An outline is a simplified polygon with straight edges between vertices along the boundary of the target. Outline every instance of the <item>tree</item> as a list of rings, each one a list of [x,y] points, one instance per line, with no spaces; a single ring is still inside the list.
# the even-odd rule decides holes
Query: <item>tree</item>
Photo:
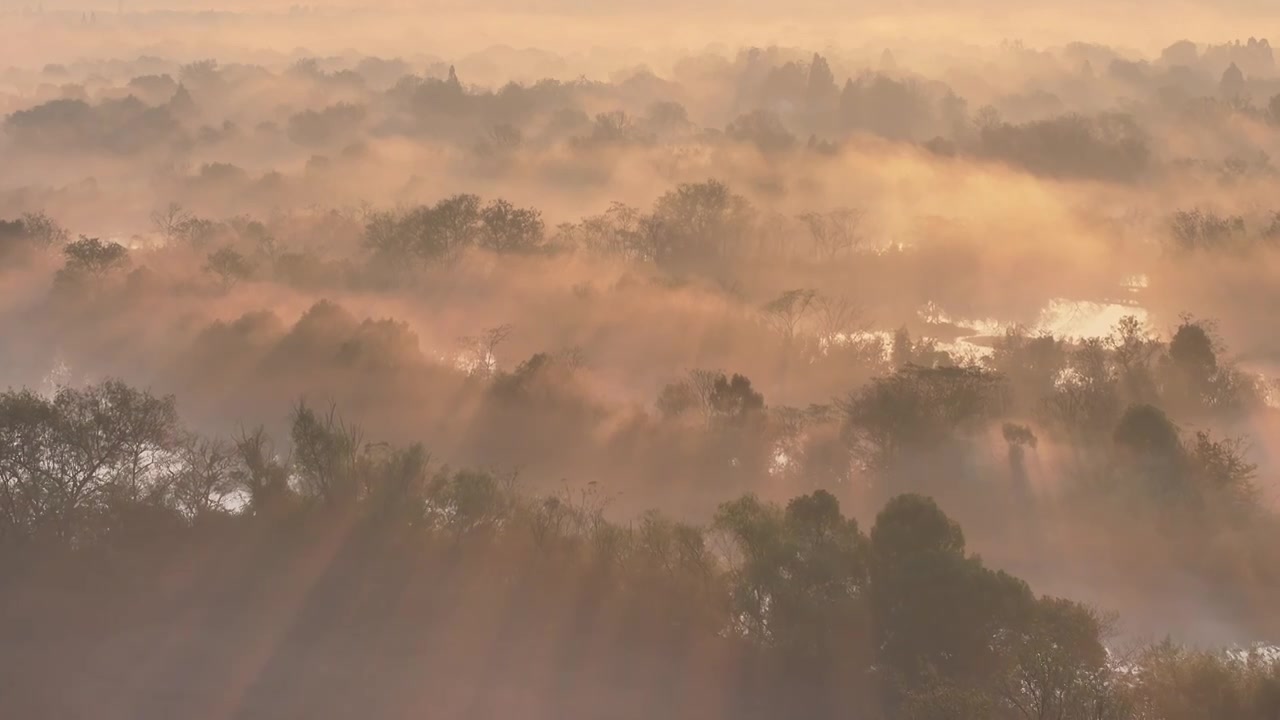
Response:
[[[462,362],[466,371],[469,375],[484,377],[492,376],[498,369],[496,350],[511,334],[513,327],[508,323],[485,329],[479,336],[466,336],[458,339],[463,349]]]
[[[523,136],[519,129],[512,125],[505,123],[492,126],[481,146],[486,152],[501,155],[508,154],[518,150],[523,141]]]
[[[418,252],[417,239],[408,227],[408,218],[391,211],[369,212],[365,219],[364,244],[373,252],[376,257],[398,267]]]
[[[818,298],[818,293],[810,289],[794,289],[786,291],[762,307],[761,311],[766,322],[783,337],[784,341],[789,344],[793,340],[797,327],[808,313]]]
[[[659,412],[666,418],[673,418],[682,416],[700,406],[700,400],[692,385],[686,380],[666,384],[661,391],[656,401],[656,406]]]
[[[365,107],[345,102],[339,102],[319,110],[308,109],[290,116],[287,127],[287,135],[295,144],[314,147],[322,146],[348,138],[354,134],[366,117],[367,111]]]
[[[964,536],[958,525],[939,509],[932,499],[916,495],[902,495],[891,499],[877,517],[870,536],[871,603],[879,653],[892,692],[901,700],[915,689],[942,682],[989,693],[1004,666],[1010,640],[1019,635],[1033,607],[1033,597],[1024,582],[1004,573],[987,570],[978,559],[966,556]]]
[[[752,413],[764,409],[764,400],[762,394],[754,390],[749,379],[739,374],[734,374],[730,380],[723,374],[719,374],[714,381],[708,399],[713,416],[732,421],[741,421]]]
[[[481,201],[479,197],[471,194],[459,194],[441,200],[432,206],[419,206],[406,211],[370,213],[366,218],[364,244],[383,260],[393,265],[403,264],[413,259],[429,262],[453,260],[476,243],[482,232]]]
[[[112,506],[148,501],[166,488],[159,470],[174,445],[178,424],[173,397],[156,397],[113,380],[83,389],[63,388],[50,400],[28,391],[10,391],[0,394],[0,538],[27,539],[46,537],[72,542],[91,529],[107,530],[102,524]]]
[[[837,499],[823,490],[791,500],[783,511],[750,495],[720,506],[713,527],[727,535],[736,560],[731,573],[735,628],[740,634],[783,652],[792,661],[834,660],[842,655],[860,655],[859,636],[866,638],[864,600],[867,587],[866,541],[855,520],[843,517]]]
[[[68,232],[42,211],[36,213],[24,213],[19,219],[11,221],[0,220],[0,258],[14,255],[21,256],[30,251],[44,251],[53,246],[67,244]]]
[[[917,341],[912,340],[909,330],[904,326],[894,331],[890,344],[889,363],[894,368],[900,370],[913,366],[917,366],[929,369],[941,369],[956,366],[948,352],[938,349],[936,339],[923,337]]]
[[[816,301],[818,340],[824,347],[848,343],[857,335],[865,332],[870,327],[862,319],[862,309],[846,297],[835,297],[819,296]]]
[[[730,378],[723,371],[696,369],[688,372],[685,378],[668,384],[662,389],[656,402],[658,410],[666,417],[676,417],[695,411],[708,421],[716,420],[737,423],[764,409],[763,395],[752,388],[750,379],[736,373]]]
[[[64,270],[70,275],[86,275],[99,280],[114,271],[127,266],[129,259],[128,249],[116,242],[103,242],[97,238],[89,238],[82,235],[79,240],[70,243],[63,248],[66,259]]]
[[[717,384],[725,378],[724,373],[717,370],[695,369],[688,372],[688,382],[698,400],[698,405],[706,417],[710,418],[714,411],[712,403],[712,395]]]
[[[1226,652],[1185,648],[1167,640],[1145,649],[1135,663],[1142,671],[1133,683],[1137,704],[1153,717],[1181,720],[1215,717],[1233,717],[1245,720],[1271,720],[1280,708],[1280,666],[1271,649],[1262,647],[1247,651]]]
[[[56,245],[65,245],[68,239],[68,232],[43,212],[29,213],[22,214],[19,219],[11,221],[0,220],[0,258],[14,255],[21,256],[32,250],[43,251]]]
[[[643,256],[664,268],[681,269],[725,260],[733,254],[734,243],[742,240],[754,222],[754,211],[746,200],[718,181],[712,180],[702,183],[684,184],[658,198],[642,238]]]
[[[1016,399],[1029,407],[1041,398],[1051,395],[1057,385],[1067,358],[1064,343],[1046,332],[1031,338],[1022,326],[1014,326],[1007,329],[1003,337],[996,340],[993,353],[989,361],[990,366],[1007,378]]]
[[[1170,221],[1170,229],[1176,249],[1182,251],[1219,251],[1239,244],[1246,236],[1246,226],[1243,218],[1239,216],[1221,216],[1214,212],[1196,208],[1191,210],[1180,210],[1174,213]]]
[[[1046,597],[1036,601],[1026,627],[1014,643],[1009,670],[1001,679],[999,694],[1002,703],[1023,720],[1121,720],[1130,717],[1130,707],[1102,641],[1105,631],[1104,621],[1090,608],[1068,600]]]
[[[908,364],[887,377],[876,378],[867,386],[851,393],[836,404],[844,414],[846,437],[855,455],[869,468],[888,469],[905,452],[911,449],[936,448],[962,432],[980,428],[1004,406],[1003,380],[999,375],[983,369],[950,367],[928,368]]]
[[[800,215],[799,219],[804,222],[808,230],[817,256],[821,259],[830,261],[843,253],[855,250],[862,241],[861,226],[864,214],[861,210],[846,207],[836,209],[826,213],[811,212]]]
[[[41,248],[47,248],[66,243],[69,239],[68,231],[60,225],[52,218],[44,212],[29,212],[23,214],[21,220],[26,235]]]
[[[1247,90],[1245,78],[1243,73],[1233,61],[1226,69],[1221,77],[1219,84],[1219,92],[1222,98],[1229,100],[1236,100],[1242,97]]]
[[[782,152],[792,149],[796,143],[796,137],[788,131],[776,113],[763,109],[759,109],[741,115],[726,127],[725,135],[734,140],[755,145],[761,152],[768,153]]]
[[[1168,347],[1168,356],[1174,371],[1174,379],[1180,396],[1201,407],[1212,399],[1218,371],[1217,346],[1205,324],[1196,322],[1188,316],[1184,316]]]
[[[1115,368],[1116,379],[1120,387],[1122,399],[1132,402],[1149,402],[1155,399],[1156,391],[1151,365],[1153,359],[1160,351],[1162,346],[1159,340],[1153,336],[1147,326],[1135,316],[1124,316],[1105,341],[1111,350],[1111,358]]]
[[[364,448],[361,431],[358,426],[345,422],[334,406],[324,415],[320,415],[304,402],[300,402],[293,410],[291,434],[294,448],[293,467],[304,496],[327,504],[340,505],[352,503],[359,498],[359,478],[361,455]]]
[[[427,492],[427,514],[437,525],[449,529],[456,538],[493,528],[508,511],[510,499],[499,479],[488,473],[471,471],[450,472],[443,469],[430,481]]]
[[[591,143],[610,144],[624,143],[632,139],[635,131],[633,119],[624,111],[619,110],[599,114],[595,116],[590,139]]]
[[[1203,500],[1190,469],[1177,427],[1161,409],[1147,404],[1138,404],[1129,407],[1121,417],[1113,434],[1114,446],[1118,450],[1113,468],[1117,481],[1116,487],[1130,500],[1142,508],[1155,507],[1161,511],[1200,509]]]
[[[165,208],[153,211],[151,215],[152,223],[162,238],[171,243],[179,239],[185,225],[195,218],[180,204],[176,202],[170,202]]]
[[[919,495],[907,494],[893,497],[880,512],[871,533],[872,562],[887,569],[902,563],[912,557],[938,552],[948,556],[964,556],[965,538],[960,525],[947,516],[932,499]]]
[[[476,195],[461,194],[444,199],[428,210],[423,209],[411,215],[416,247],[419,254],[428,259],[452,259],[474,243],[480,231],[480,200]]]
[[[634,259],[650,259],[650,232],[654,228],[652,220],[637,208],[614,201],[605,213],[585,219],[574,228],[577,242],[595,252]]]
[[[168,492],[175,506],[184,517],[197,522],[214,515],[231,512],[228,502],[237,489],[234,471],[236,460],[234,447],[223,441],[206,439],[195,435],[190,435],[181,439],[177,448],[175,462],[172,467],[166,469]]]
[[[426,496],[429,481],[428,472],[433,457],[421,444],[415,443],[406,448],[393,448],[382,442],[367,449],[373,454],[366,470],[365,487],[365,500],[379,522],[386,523],[398,522],[412,526],[425,520]]]
[[[229,288],[237,282],[245,280],[251,276],[253,269],[248,259],[231,247],[224,247],[208,256],[204,270],[218,276],[224,288]]]
[[[654,132],[660,134],[668,134],[684,132],[692,126],[686,108],[681,104],[674,101],[665,100],[654,102],[648,107],[645,120],[646,126]]]
[[[480,245],[489,250],[500,253],[530,252],[540,247],[544,238],[544,224],[539,210],[528,208],[517,208],[506,200],[498,199],[486,206],[480,213],[481,230],[479,235]]]
[[[837,94],[837,88],[834,76],[826,59],[815,52],[809,66],[807,95],[810,103],[819,106],[834,99]]]
[[[1160,408],[1147,404],[1137,404],[1129,407],[1122,416],[1114,431],[1113,440],[1119,446],[1136,454],[1169,458],[1173,456],[1180,450],[1180,442],[1177,427]]]
[[[26,250],[29,243],[22,221],[18,220],[12,221],[0,220],[0,258],[17,254]]]
[[[898,715],[904,720],[987,720],[996,714],[996,703],[988,692],[938,677],[934,674],[928,674],[925,678],[905,691],[900,703]]]
[[[1018,487],[1025,492],[1027,488],[1027,475],[1025,465],[1025,454],[1028,447],[1033,449],[1037,446],[1038,440],[1036,436],[1028,426],[1007,422],[1002,426],[1002,434],[1008,448],[1008,458],[1011,472]]]
[[[1258,465],[1246,459],[1247,444],[1239,438],[1216,440],[1206,431],[1197,431],[1188,450],[1188,459],[1191,464],[1199,486],[1205,495],[1211,509],[1228,511],[1231,520],[1249,516],[1258,510],[1261,494],[1255,482]]]
[[[235,451],[238,466],[232,470],[232,476],[239,489],[248,495],[248,510],[255,515],[269,515],[284,509],[293,497],[293,490],[289,481],[289,468],[277,456],[270,438],[262,426],[250,431],[242,431],[234,441]]]
[[[218,80],[220,71],[217,60],[212,59],[205,59],[182,65],[179,70],[179,76],[182,82],[195,85],[212,83]]]
[[[980,151],[988,156],[1021,166],[1033,172],[1050,176],[1093,178],[1126,181],[1136,180],[1149,165],[1152,155],[1149,136],[1131,115],[1120,113],[1105,113],[1088,117],[1077,114],[1068,114],[1017,124],[1000,122],[994,117],[987,117],[980,109],[978,118]]]
[[[1199,60],[1199,51],[1195,43],[1185,39],[1176,42],[1162,50],[1160,57],[1162,63],[1169,66],[1183,66],[1190,67],[1196,65]]]

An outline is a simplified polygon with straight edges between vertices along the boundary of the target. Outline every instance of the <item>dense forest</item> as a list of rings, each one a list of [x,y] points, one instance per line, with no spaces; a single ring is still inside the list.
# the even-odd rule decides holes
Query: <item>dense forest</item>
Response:
[[[468,52],[271,50],[264,38],[316,32],[349,16],[361,44],[379,14],[300,8],[278,16],[87,9],[0,13],[0,40],[24,27],[67,42],[55,50],[26,38],[0,59],[0,717],[43,718],[654,717],[1080,720],[1280,720],[1280,350],[1271,309],[1280,306],[1280,75],[1268,40],[1180,41],[1147,51],[1093,43],[875,44],[873,30],[839,43],[656,50],[480,47]],[[205,28],[209,40],[178,39],[177,26]]]
[[[819,489],[778,504],[749,494],[721,503],[707,523],[691,524],[651,511],[625,521],[609,520],[598,484],[546,494],[522,493],[517,476],[438,465],[424,446],[374,442],[338,413],[299,403],[290,415],[287,458],[262,427],[223,440],[190,433],[178,419],[174,400],[111,381],[44,397],[29,390],[0,395],[0,452],[5,702],[16,715],[93,713],[97,717],[439,715],[777,716],[1092,718],[1275,717],[1280,708],[1280,665],[1268,647],[1222,654],[1165,643],[1114,645],[1116,619],[1086,605],[1043,594],[970,552],[962,528],[926,495],[893,494],[865,532],[830,491]],[[1235,446],[1203,435],[1184,441],[1160,409],[1139,403],[1082,452],[1109,448],[1097,480],[1071,493],[1102,533],[1131,533],[1138,524],[1179,556],[1180,571],[1205,574],[1237,605],[1274,613],[1277,523],[1255,504],[1252,471]],[[952,440],[998,377],[982,369],[908,366],[875,382],[845,406],[844,434],[865,434],[887,473],[892,449],[924,451]],[[733,465],[759,445],[771,419],[745,377],[712,379],[701,431],[717,437],[721,461]],[[1028,513],[1023,462],[1037,438],[1027,427],[1005,423],[1010,468],[1003,513]],[[526,370],[493,378],[486,392],[508,394]]]

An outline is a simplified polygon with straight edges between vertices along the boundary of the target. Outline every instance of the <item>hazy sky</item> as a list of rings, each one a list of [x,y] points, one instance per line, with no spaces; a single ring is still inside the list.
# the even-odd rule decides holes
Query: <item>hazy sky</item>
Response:
[[[585,0],[484,0],[385,0],[375,3],[334,0],[301,4],[283,0],[0,0],[0,12],[20,14],[42,6],[47,11],[126,13],[160,10],[196,12],[213,11],[294,15],[287,19],[261,22],[284,34],[269,39],[245,37],[245,43],[273,45],[303,37],[308,44],[368,50],[385,41],[398,47],[415,36],[425,49],[475,48],[500,43],[571,49],[598,44],[654,47],[673,44],[691,47],[714,42],[741,44],[795,43],[810,46],[857,44],[861,42],[994,43],[1013,38],[1039,47],[1078,40],[1100,42],[1154,52],[1185,36],[1192,27],[1200,42],[1220,42],[1266,35],[1278,13],[1275,3],[1258,0],[1237,0],[1221,3],[1088,0],[1084,2],[988,0],[980,2],[837,2],[833,0],[801,0],[785,3],[763,0],[689,4],[672,0],[589,2]],[[297,7],[328,16],[344,10],[357,10],[366,20],[338,26],[298,16]],[[380,23],[372,17],[391,11],[426,15],[421,24]],[[615,22],[620,13],[630,17],[626,25]],[[15,22],[9,17],[5,30],[15,32]],[[0,62],[6,61],[6,50],[0,50]]]

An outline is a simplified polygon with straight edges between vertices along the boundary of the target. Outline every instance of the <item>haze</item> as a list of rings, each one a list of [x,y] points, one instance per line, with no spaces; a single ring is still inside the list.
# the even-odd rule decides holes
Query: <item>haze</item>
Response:
[[[0,2],[0,716],[97,718],[598,717],[1149,720],[1280,718],[1280,348],[1274,315],[1280,301],[1280,67],[1268,37],[1280,14],[1271,3],[1018,2],[800,3],[546,2]]]

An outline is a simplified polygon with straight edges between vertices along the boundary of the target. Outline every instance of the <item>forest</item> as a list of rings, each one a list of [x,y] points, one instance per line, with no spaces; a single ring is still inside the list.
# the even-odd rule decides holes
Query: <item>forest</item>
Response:
[[[1272,312],[1280,298],[1280,72],[1258,15],[1178,25],[1176,13],[1126,42],[1073,19],[1070,38],[941,40],[930,33],[964,23],[927,3],[900,17],[842,15],[828,35],[803,31],[815,0],[798,4],[793,26],[773,26],[767,6],[690,11],[690,27],[730,15],[723,41],[687,29],[607,46],[587,29],[662,22],[674,8],[580,10],[566,0],[529,9],[313,8],[55,5],[1,11],[0,126],[0,716],[20,718],[848,718],[886,720],[1280,720],[1280,345]],[[475,31],[464,39],[431,23],[444,18]],[[1191,31],[1229,40],[1180,40],[1159,33]],[[1047,1],[1017,11],[1063,13]]]

